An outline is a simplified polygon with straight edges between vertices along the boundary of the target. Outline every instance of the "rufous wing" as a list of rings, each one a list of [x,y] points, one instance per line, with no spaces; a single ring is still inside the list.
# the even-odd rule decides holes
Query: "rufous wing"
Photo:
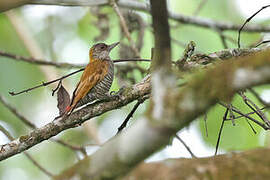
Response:
[[[102,81],[105,76],[108,72],[108,66],[109,66],[108,62],[100,60],[96,60],[91,62],[87,65],[75,90],[73,93],[73,95],[70,106],[67,107],[66,111],[67,113],[72,111],[76,106],[79,101],[86,96],[86,95],[98,82]]]

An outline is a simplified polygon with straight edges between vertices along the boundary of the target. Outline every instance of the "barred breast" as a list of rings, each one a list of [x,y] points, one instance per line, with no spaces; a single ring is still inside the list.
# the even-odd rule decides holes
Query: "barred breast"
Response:
[[[112,61],[110,60],[108,60],[109,66],[107,75],[105,75],[104,79],[97,84],[97,85],[92,88],[84,98],[80,100],[77,106],[78,107],[95,100],[101,99],[104,97],[108,96],[108,93],[111,87],[113,81],[114,75],[114,65]]]

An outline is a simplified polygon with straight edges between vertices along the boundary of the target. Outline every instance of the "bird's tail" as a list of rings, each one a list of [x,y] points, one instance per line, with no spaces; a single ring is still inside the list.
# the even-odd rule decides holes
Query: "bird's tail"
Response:
[[[72,109],[70,105],[68,105],[65,110],[65,114],[66,114],[72,110],[70,109]]]

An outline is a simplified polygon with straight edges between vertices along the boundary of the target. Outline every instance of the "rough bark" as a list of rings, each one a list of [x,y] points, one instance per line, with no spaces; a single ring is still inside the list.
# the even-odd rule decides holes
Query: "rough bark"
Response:
[[[269,148],[265,148],[263,149],[259,149],[247,151],[239,153],[232,152],[227,154],[215,156],[214,157],[186,159],[187,158],[172,159],[168,159],[163,161],[152,163],[142,163],[128,174],[124,179],[125,180],[137,179],[144,180],[154,179],[157,180],[200,180],[204,179],[225,180],[254,180],[258,180],[269,179],[270,175],[269,167],[270,161]]]

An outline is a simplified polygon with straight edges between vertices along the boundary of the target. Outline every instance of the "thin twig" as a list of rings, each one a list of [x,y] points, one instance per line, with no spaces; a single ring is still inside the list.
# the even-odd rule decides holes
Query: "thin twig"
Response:
[[[132,62],[130,61],[139,62],[151,62],[151,60],[150,59],[146,59],[134,58],[129,58],[127,59],[119,59],[113,60],[114,63],[125,62]]]
[[[236,116],[235,115],[234,120],[247,116],[257,113],[253,111],[252,112],[246,113],[245,116],[239,115],[240,116]],[[231,118],[227,118],[226,121],[231,121],[232,119]],[[259,110],[263,110],[267,108],[268,107],[264,107]],[[232,110],[233,110],[233,109],[232,108]]]
[[[57,92],[62,85],[62,80],[60,80],[56,88],[54,89],[52,89],[52,96],[54,96],[55,92]]]
[[[141,57],[140,56],[139,50],[136,47],[135,42],[132,40],[131,35],[129,31],[125,20],[116,2],[114,1],[116,0],[110,0],[110,2],[114,10],[118,16],[120,21],[120,24],[127,38],[131,45],[131,47],[137,57]]]
[[[78,70],[63,76],[54,80],[46,82],[43,82],[39,85],[29,88],[26,89],[18,92],[14,92],[12,91],[8,93],[13,96],[18,95],[24,93],[26,93],[33,90],[41,87],[46,86],[53,83],[60,81],[68,77],[84,70],[84,68]]]
[[[9,58],[13,60],[25,62],[38,65],[53,66],[59,68],[65,68],[69,69],[74,68],[81,68],[86,66],[86,64],[82,64],[78,65],[76,64],[64,63],[49,61],[44,60],[40,59],[37,59],[32,57],[28,57],[16,55],[14,54],[1,51],[0,52],[0,56]],[[134,62],[143,61],[148,62],[152,60],[146,59],[133,58],[129,58],[127,59],[117,59],[113,60],[114,63],[125,62],[136,61]],[[75,60],[74,61],[75,63]]]
[[[261,103],[267,107],[270,107],[270,103],[267,102],[262,98],[261,97],[254,89],[250,88],[248,89]]]
[[[216,28],[222,30],[229,30],[238,31],[241,26],[241,25],[224,22],[217,21],[211,20],[213,19],[198,17],[192,16],[188,16],[181,14],[176,13],[169,11],[168,16],[171,19],[187,25],[187,24],[204,27],[209,28]],[[134,1],[126,0],[124,1],[119,1],[118,5],[121,7],[125,8],[144,12],[149,13],[150,11],[149,5],[145,3],[141,3],[137,1]],[[243,29],[243,31],[248,32],[268,32],[270,28],[256,25],[250,25]]]
[[[248,18],[240,28],[238,31],[238,48],[240,48],[241,47],[240,42],[241,31],[242,31],[246,24],[250,21],[259,13],[264,9],[270,7],[270,5],[266,5],[268,6],[263,6],[263,7]]]
[[[13,140],[14,138],[13,137],[7,129],[5,129],[1,124],[0,126],[0,130],[9,140]]]
[[[190,154],[192,158],[197,158],[194,154],[189,147],[180,137],[180,135],[179,137],[176,133],[175,136],[179,141],[180,141]]]
[[[53,66],[59,68],[69,68],[67,69],[74,68],[80,68],[84,66],[85,65],[79,65],[67,63],[62,63],[50,61],[43,60],[30,57],[27,57],[16,55],[9,53],[1,51],[0,52],[0,56],[1,56],[5,57],[10,58],[17,61],[21,61],[33,64],[49,66]]]
[[[87,154],[86,150],[84,146],[78,146],[72,145],[63,141],[63,140],[56,139],[52,139],[52,141],[56,142],[75,151],[79,151],[85,156],[87,156]]]
[[[201,1],[193,13],[193,16],[197,16],[204,6],[206,4],[207,0],[201,0]]]
[[[224,48],[224,49],[228,49],[228,45],[226,41],[226,38],[224,34],[221,30],[217,30],[218,33]]]
[[[261,42],[256,45],[255,44],[255,48],[259,47],[260,45],[265,44],[270,42],[270,40],[265,40]]]
[[[228,108],[227,108],[223,117],[223,118],[219,132],[217,141],[215,150],[215,154],[214,154],[216,157],[217,153],[219,147],[221,135],[224,125],[224,123],[227,117],[229,110]]]
[[[255,119],[251,117],[250,116],[243,113],[239,110],[234,107],[232,107],[232,110],[237,113],[244,117],[248,118],[249,119],[255,123],[263,128],[263,129],[268,130],[270,129],[270,127],[266,124],[262,123]],[[225,104],[221,102],[219,102],[219,104],[227,108],[229,107]]]
[[[211,28],[215,27],[221,30],[229,30],[238,31],[241,26],[237,24],[234,24],[226,22],[215,21],[211,19],[199,17],[192,16],[188,16],[181,14],[174,13],[169,11],[169,18],[184,24],[189,24],[193,25],[207,28]],[[110,0],[88,1],[85,0],[83,3],[78,1],[79,0],[70,0],[66,2],[58,2],[54,0],[40,0],[36,1],[31,1],[31,4],[38,4],[68,6],[88,6],[86,7],[102,5],[106,6],[109,5]],[[121,0],[123,1],[118,1],[118,6],[122,8],[130,9],[136,11],[141,11],[145,13],[149,13],[150,11],[149,5],[150,4],[132,0],[124,0],[126,1]],[[250,25],[243,29],[243,31],[248,32],[269,32],[270,28],[268,27],[261,26],[255,25]]]
[[[43,82],[39,85],[29,88],[23,90],[18,92],[10,91],[9,94],[13,96],[18,95],[24,93],[26,93],[35,89],[46,86],[53,83],[60,81],[68,77],[84,70],[86,68],[83,68],[78,70],[63,76],[54,80],[46,82]],[[119,59],[112,61],[115,63],[124,62],[133,61],[137,62],[135,61],[143,61],[148,62],[152,61],[148,59],[143,59],[133,58],[131,59]]]
[[[246,105],[258,115],[268,126],[269,128],[270,126],[270,122],[264,114],[256,104],[246,96],[245,96],[244,92],[240,91],[238,94],[242,97]]]
[[[246,121],[251,129],[254,133],[254,134],[258,134],[257,133],[256,131],[247,118],[245,118]]]
[[[121,132],[126,126],[131,117],[133,117],[133,115],[139,106],[141,104],[145,101],[143,100],[138,100],[136,104],[135,104],[133,108],[125,119],[123,123],[122,123],[118,129],[118,130],[117,134]]]
[[[207,111],[204,115],[204,123],[206,135],[206,137],[208,137],[208,133],[207,120]]]
[[[232,125],[235,126],[235,118],[234,114],[232,110],[232,104],[230,103],[228,104],[229,116],[232,122]]]
[[[43,172],[50,177],[53,177],[54,175],[39,164],[28,152],[24,152],[24,153],[29,160]]]

